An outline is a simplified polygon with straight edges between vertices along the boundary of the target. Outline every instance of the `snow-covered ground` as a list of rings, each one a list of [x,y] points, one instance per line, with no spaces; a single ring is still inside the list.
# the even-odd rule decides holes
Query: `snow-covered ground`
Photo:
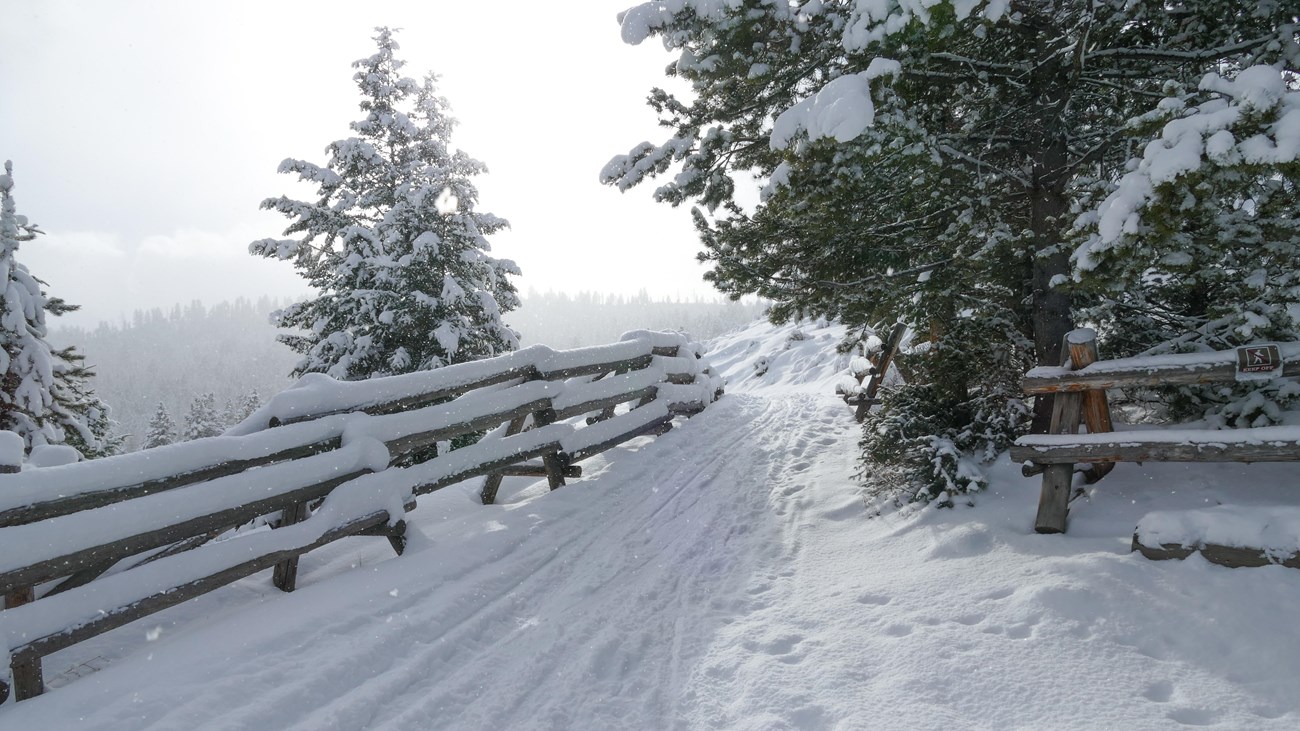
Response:
[[[833,389],[849,359],[833,352],[842,330],[804,323],[793,340],[794,328],[757,325],[714,343],[708,357],[730,380],[726,397],[666,436],[639,440],[587,463],[587,476],[552,494],[536,481],[508,479],[497,506],[478,505],[476,484],[459,485],[420,500],[407,553],[395,558],[382,538],[351,538],[303,558],[298,592],[282,595],[260,575],[45,659],[49,694],[0,708],[0,729],[969,729],[1153,729],[1204,726],[1226,729],[1300,728],[1300,637],[1290,613],[1300,602],[1300,572],[1278,567],[1232,570],[1193,559],[1153,563],[1128,550],[1134,527],[1147,512],[1227,504],[1245,506],[1296,502],[1294,466],[1121,465],[1074,505],[1069,534],[1043,537],[1031,531],[1038,484],[1006,461],[994,467],[993,488],[968,506],[872,516],[853,478],[859,429]]]

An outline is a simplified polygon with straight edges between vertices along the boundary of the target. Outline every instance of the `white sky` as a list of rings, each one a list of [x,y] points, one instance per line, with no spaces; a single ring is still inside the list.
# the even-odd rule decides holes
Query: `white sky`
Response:
[[[598,172],[609,158],[644,140],[660,141],[665,136],[643,100],[671,58],[654,41],[635,48],[621,43],[615,15],[636,0],[500,1],[207,2],[0,0],[0,159],[14,160],[16,204],[49,234],[24,246],[19,258],[59,296],[84,307],[60,323],[89,325],[143,308],[201,299],[209,304],[239,296],[295,296],[308,291],[289,265],[247,255],[250,240],[280,235],[288,220],[257,207],[266,196],[312,194],[275,170],[286,156],[325,163],[324,146],[351,134],[347,124],[359,116],[350,63],[373,52],[373,26],[397,26],[408,76],[434,70],[460,124],[452,142],[487,164],[491,172],[478,178],[480,209],[510,219],[514,229],[492,238],[495,254],[517,260],[524,272],[519,289],[616,292],[690,296],[711,294],[693,257],[699,247],[687,211],[651,201],[653,182],[625,194],[598,184]]]

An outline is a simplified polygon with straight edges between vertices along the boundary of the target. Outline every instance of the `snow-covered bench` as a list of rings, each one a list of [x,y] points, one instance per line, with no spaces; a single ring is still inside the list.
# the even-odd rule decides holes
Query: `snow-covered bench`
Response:
[[[502,472],[543,472],[555,489],[580,461],[640,435],[663,433],[675,416],[697,414],[722,392],[696,347],[677,334],[637,332],[612,345],[566,351],[535,347],[488,360],[390,378],[342,383],[318,376],[305,378],[224,435],[98,460],[0,475],[0,594],[15,598],[0,615],[0,655],[7,655],[18,699],[42,693],[41,657],[273,566],[275,585],[285,591],[294,589],[297,557],[324,544],[351,535],[385,535],[399,554],[404,546],[405,513],[414,508],[416,497],[475,476],[490,476],[481,498],[491,504]],[[479,442],[408,467],[390,466],[399,458],[467,434],[493,429]]]
[[[1038,367],[1029,372],[1021,384],[1027,395],[1056,394],[1050,433],[1022,436],[1011,449],[1011,460],[1026,464],[1026,474],[1041,472],[1044,478],[1035,529],[1040,533],[1064,533],[1075,464],[1090,465],[1089,480],[1102,477],[1116,462],[1180,461],[1206,462],[1217,461],[1245,462],[1300,461],[1300,427],[1261,427],[1230,430],[1184,429],[1113,432],[1105,390],[1120,387],[1213,383],[1248,377],[1300,376],[1300,343],[1251,346],[1229,351],[1144,357],[1098,361],[1094,331],[1082,329],[1067,334],[1065,363],[1060,367]],[[1088,434],[1077,434],[1081,421],[1088,427]]]

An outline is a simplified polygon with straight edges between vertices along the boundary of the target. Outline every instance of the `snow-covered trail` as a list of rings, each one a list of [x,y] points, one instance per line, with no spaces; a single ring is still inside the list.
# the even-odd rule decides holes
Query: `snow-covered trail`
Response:
[[[790,535],[810,467],[834,455],[839,512],[864,514],[863,503],[847,480],[856,428],[845,410],[827,410],[825,395],[772,399],[739,394],[728,396],[678,430],[613,455],[603,469],[550,495],[528,491],[497,507],[465,506],[466,494],[424,504],[411,516],[419,532],[404,557],[375,563],[368,571],[313,576],[308,566],[299,591],[248,607],[227,606],[228,616],[158,643],[151,660],[133,657],[10,711],[18,724],[26,711],[48,717],[48,703],[91,721],[93,728],[629,728],[695,724],[687,683],[725,625],[762,607],[775,581],[789,581],[802,544]]]
[[[50,657],[46,669],[61,686],[36,699],[0,707],[0,731],[56,730],[505,729],[836,729],[1300,729],[1300,638],[1291,615],[1300,602],[1300,572],[1279,567],[1231,570],[1201,560],[1154,562],[1128,551],[1133,527],[1147,511],[1218,504],[1294,504],[1297,481],[1293,465],[1122,465],[1073,504],[1069,534],[1042,537],[1031,530],[1038,485],[1004,459],[992,467],[990,491],[952,509],[919,508],[871,518],[853,478],[860,430],[831,388],[845,360],[832,351],[841,329],[756,326],[716,345],[709,359],[732,380],[723,399],[662,438],[638,440],[589,462],[587,476],[551,494],[540,481],[508,480],[495,507],[478,505],[475,483],[455,486],[425,498],[410,516],[413,538],[405,556],[394,558],[382,538],[351,538],[304,557],[298,592],[281,595],[260,575]],[[71,681],[57,670],[99,655],[104,668]]]

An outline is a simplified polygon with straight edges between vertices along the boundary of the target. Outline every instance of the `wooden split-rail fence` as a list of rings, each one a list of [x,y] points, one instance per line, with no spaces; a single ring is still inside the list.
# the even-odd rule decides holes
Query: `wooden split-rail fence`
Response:
[[[399,555],[405,546],[405,513],[414,508],[417,497],[476,476],[486,476],[480,498],[491,505],[505,475],[545,475],[552,490],[581,474],[581,461],[641,435],[658,435],[672,428],[673,417],[697,414],[721,394],[721,382],[704,363],[697,348],[675,333],[635,332],[615,344],[560,352],[537,346],[495,358],[419,373],[355,382],[340,382],[318,375],[307,376],[225,435],[98,460],[0,475],[0,593],[6,597],[0,627],[17,700],[43,693],[42,657],[263,570],[273,569],[273,583],[285,592],[294,590],[299,556],[346,536],[369,535],[387,538]],[[474,445],[449,450],[450,439],[486,432]],[[411,465],[412,455],[426,456],[437,446],[437,456]],[[9,684],[0,682],[0,694],[9,695]]]
[[[895,324],[877,352],[865,355],[862,359],[867,361],[867,368],[855,368],[853,374],[857,381],[857,386],[851,389],[837,389],[846,404],[853,406],[855,419],[860,422],[864,422],[870,411],[871,407],[880,403],[877,396],[886,374],[896,358],[907,328],[905,323],[900,322]]]
[[[1023,463],[1025,475],[1042,474],[1042,487],[1035,528],[1040,533],[1065,533],[1075,467],[1081,465],[1084,479],[1093,483],[1102,478],[1119,462],[1261,462],[1300,461],[1300,443],[1293,430],[1277,427],[1256,427],[1225,430],[1189,429],[1113,432],[1106,390],[1115,388],[1202,384],[1248,379],[1300,376],[1300,343],[1253,345],[1226,351],[1099,360],[1094,331],[1081,328],[1066,335],[1062,366],[1032,368],[1021,383],[1026,395],[1055,395],[1049,433],[1019,437],[1011,451],[1011,460]],[[1152,558],[1184,558],[1191,550],[1170,545],[1157,550],[1142,545],[1135,539],[1133,548]],[[1261,565],[1270,561],[1261,555],[1259,564],[1242,563],[1237,555],[1235,565]],[[1234,552],[1205,551],[1207,558]],[[1087,426],[1087,434],[1078,433],[1081,425]]]

